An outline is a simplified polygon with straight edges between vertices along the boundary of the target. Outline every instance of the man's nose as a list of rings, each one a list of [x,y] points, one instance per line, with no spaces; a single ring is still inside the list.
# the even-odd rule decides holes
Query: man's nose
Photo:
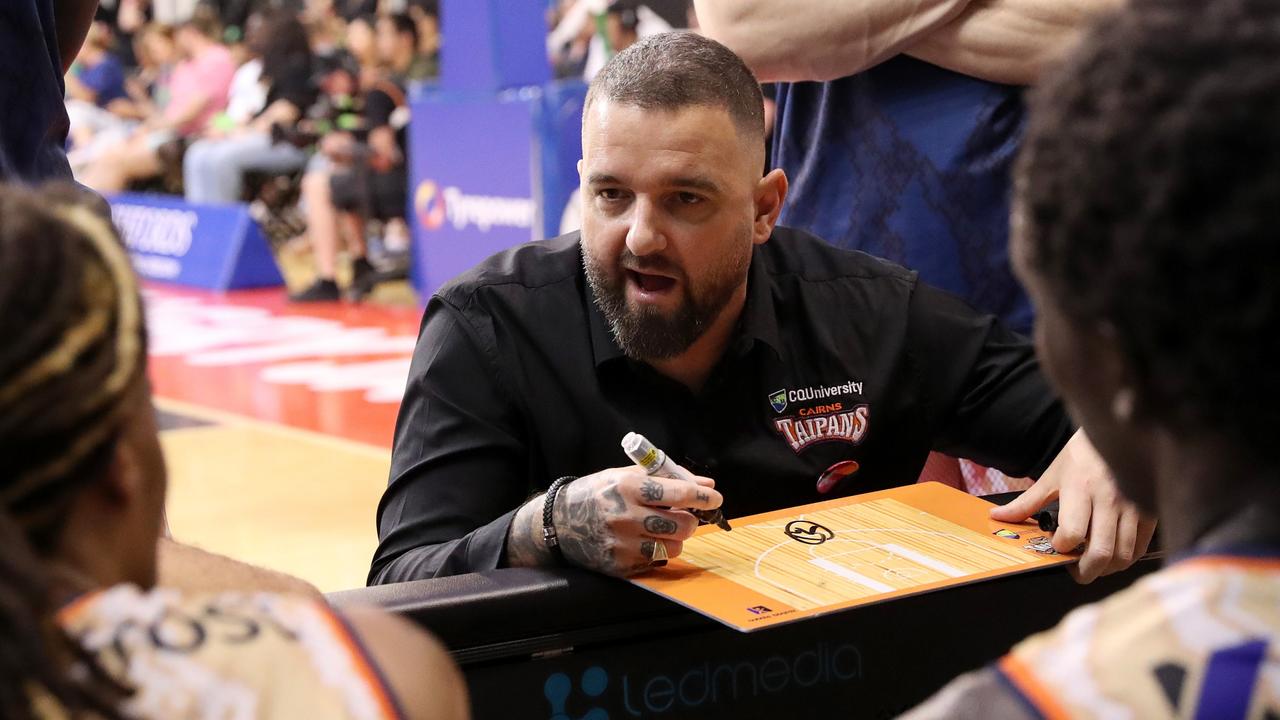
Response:
[[[626,243],[629,250],[636,256],[642,256],[662,251],[665,247],[666,241],[659,223],[658,210],[653,203],[643,198],[638,198],[633,206],[631,224],[627,234]]]

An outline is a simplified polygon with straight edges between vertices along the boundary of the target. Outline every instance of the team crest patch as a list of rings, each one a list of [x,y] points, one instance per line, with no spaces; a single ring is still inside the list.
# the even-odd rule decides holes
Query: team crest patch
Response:
[[[869,405],[863,404],[848,408],[842,403],[833,403],[810,408],[801,408],[798,415],[774,419],[775,428],[797,453],[815,444],[834,441],[860,444],[865,436],[869,421]]]
[[[778,413],[782,413],[787,407],[787,389],[782,389],[770,395],[768,399],[773,410]]]

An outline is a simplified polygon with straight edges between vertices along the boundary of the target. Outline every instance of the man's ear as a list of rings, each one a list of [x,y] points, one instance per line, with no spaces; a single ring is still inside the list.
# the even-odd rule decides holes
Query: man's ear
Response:
[[[753,225],[753,243],[762,244],[768,240],[776,224],[788,191],[789,183],[784,171],[780,168],[775,168],[763,177],[757,184],[754,196],[755,214]]]

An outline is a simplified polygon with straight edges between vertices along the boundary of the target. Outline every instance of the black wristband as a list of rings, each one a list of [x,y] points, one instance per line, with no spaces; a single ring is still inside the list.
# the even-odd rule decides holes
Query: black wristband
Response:
[[[577,479],[577,476],[564,476],[555,480],[546,491],[543,508],[543,541],[546,546],[558,560],[563,561],[563,555],[559,545],[559,541],[554,524],[553,512],[555,499],[561,489],[566,485]]]

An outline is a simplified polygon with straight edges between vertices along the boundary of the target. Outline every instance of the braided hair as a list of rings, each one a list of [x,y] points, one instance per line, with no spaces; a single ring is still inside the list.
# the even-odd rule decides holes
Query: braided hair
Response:
[[[109,221],[62,189],[30,190],[0,185],[0,472],[0,720],[36,718],[35,704],[51,702],[73,715],[87,711],[105,717],[119,717],[115,707],[121,693],[52,621],[56,608],[48,562],[72,502],[87,485],[103,476],[112,460],[131,391],[142,381],[145,364],[145,342],[140,300],[127,255]],[[72,659],[79,659],[90,671],[88,677],[70,672]]]

